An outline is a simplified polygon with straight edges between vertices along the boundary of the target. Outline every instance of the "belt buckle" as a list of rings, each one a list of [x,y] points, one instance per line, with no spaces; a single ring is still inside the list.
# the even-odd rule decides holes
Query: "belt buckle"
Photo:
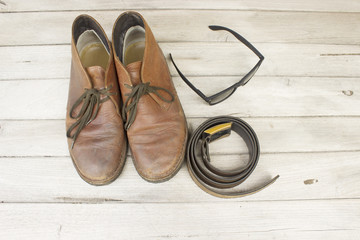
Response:
[[[203,132],[203,139],[204,139],[210,143],[211,142],[230,136],[231,132],[232,124],[232,122],[227,122],[229,123],[225,123],[219,124],[207,129]]]

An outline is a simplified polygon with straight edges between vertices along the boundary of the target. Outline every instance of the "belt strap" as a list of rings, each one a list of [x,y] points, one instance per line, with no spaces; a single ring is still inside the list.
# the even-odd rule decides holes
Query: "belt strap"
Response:
[[[238,118],[229,116],[217,116],[219,117],[210,118],[199,126],[193,133],[188,143],[187,156],[187,164],[189,172],[193,180],[201,189],[210,194],[218,197],[227,198],[233,198],[246,196],[262,190],[276,181],[280,177],[278,175],[269,181],[251,190],[236,192],[224,192],[224,189],[235,187],[245,181],[251,174],[255,168],[259,160],[260,150],[258,139],[253,129],[244,121]],[[230,135],[231,130],[235,132],[242,137],[245,142],[249,152],[249,161],[245,167],[228,171],[220,170],[210,163],[209,146],[211,142]]]

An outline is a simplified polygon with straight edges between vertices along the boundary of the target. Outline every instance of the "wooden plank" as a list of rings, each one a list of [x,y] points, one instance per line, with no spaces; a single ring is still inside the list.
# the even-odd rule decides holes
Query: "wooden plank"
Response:
[[[178,77],[173,78],[177,91],[187,117],[195,117],[214,116],[220,113],[225,115],[234,114],[247,117],[298,116],[343,116],[348,115],[359,116],[360,95],[355,93],[360,92],[359,78],[319,78],[285,77],[256,77],[244,87],[239,88],[235,94],[224,103],[216,105],[210,107],[197,95]],[[0,81],[0,119],[65,119],[66,107],[69,79],[42,80],[18,80]],[[240,77],[194,77],[190,80],[206,94],[210,95],[238,81]],[[21,101],[18,99],[27,99]]]
[[[360,71],[359,65],[360,61],[360,45],[335,45],[303,44],[286,44],[260,43],[255,45],[264,55],[266,59],[256,75],[259,76],[309,76],[338,77],[342,76],[351,77],[360,77]],[[243,75],[253,67],[257,61],[256,57],[248,50],[236,43],[161,43],[160,45],[168,59],[168,53],[171,52],[177,64],[186,76],[203,76],[213,75],[218,76]],[[30,46],[8,47],[0,47],[0,56],[8,56],[2,60],[0,67],[0,79],[28,79],[51,78],[68,78],[70,70],[70,46],[65,46],[57,45],[55,46]],[[170,65],[171,72],[175,74],[174,68]],[[224,58],[229,60],[224,64]]]
[[[343,239],[357,239],[360,232],[359,214],[358,207],[360,200],[343,200],[339,201],[300,201],[280,202],[234,203],[230,202],[199,204],[195,203],[185,204],[114,204],[97,205],[67,204],[63,205],[55,204],[0,204],[0,213],[2,221],[0,227],[0,238],[5,239],[18,239],[24,237],[31,239],[120,239],[171,239],[272,239],[320,239],[325,237],[330,240]]]
[[[68,90],[68,79],[60,79],[58,80],[22,80],[0,81],[0,110],[1,108],[0,119],[19,119],[19,116],[23,116],[22,119],[65,119]]]
[[[150,24],[157,40],[161,42],[204,41],[222,42],[227,41],[237,42],[235,38],[223,31],[213,32],[206,27],[212,24],[226,26],[235,30],[253,42],[293,43],[348,44],[358,44],[360,36],[360,13],[327,13],[305,12],[287,12],[239,11],[200,11],[196,12],[183,10],[147,10],[141,12]],[[85,12],[57,12],[0,14],[0,20],[2,27],[0,34],[0,45],[69,44],[71,37],[71,24],[75,17]],[[98,19],[110,38],[114,22],[120,11],[96,11],[87,13]],[[28,24],[24,29],[24,18]],[[21,38],[17,35],[21,28]]]
[[[274,1],[248,0],[237,1],[235,0],[222,0],[224,1],[208,0],[199,1],[183,0],[166,1],[158,0],[148,1],[144,0],[136,1],[129,0],[117,1],[107,1],[97,0],[89,2],[84,0],[72,1],[64,1],[60,5],[58,1],[52,0],[48,0],[45,5],[42,0],[34,0],[30,2],[25,0],[2,0],[0,3],[0,11],[5,12],[42,11],[87,10],[104,10],[111,9],[119,11],[130,9],[199,9],[238,10],[250,10],[254,9],[259,10],[279,10],[302,11],[323,11],[346,12],[360,12],[360,5],[358,1],[354,0],[339,1],[329,0],[314,1],[306,0],[300,2],[295,0],[280,0]]]
[[[143,180],[137,173],[129,156],[123,171],[117,180],[110,185],[99,187],[95,187],[87,184],[77,174],[69,157],[31,157],[29,158],[0,158],[0,173],[1,191],[0,202],[7,203],[29,203],[33,202],[40,203],[114,203],[135,202],[139,203],[166,202],[223,202],[223,199],[216,198],[202,191],[192,180],[185,165],[181,169],[177,175],[169,181],[161,184],[152,184]],[[251,189],[279,174],[280,178],[268,188],[256,194],[243,198],[234,199],[233,202],[293,200],[310,199],[335,199],[360,198],[360,189],[356,186],[360,179],[358,172],[360,152],[342,152],[340,153],[303,153],[281,154],[262,154],[258,165],[251,177],[238,187],[237,190]],[[212,163],[221,168],[241,166],[247,162],[245,155],[220,155],[212,157]]]
[[[360,232],[360,191],[358,187],[360,162],[359,109],[359,75],[360,51],[359,38],[360,2],[356,0],[336,1],[243,1],[228,0],[180,1],[108,1],[48,1],[0,0],[0,55],[2,59],[0,72],[0,239],[187,239],[358,239]],[[276,183],[260,193],[245,198],[226,200],[213,197],[200,190],[191,179],[185,165],[174,178],[162,184],[150,184],[139,177],[129,156],[123,172],[115,182],[107,186],[95,187],[87,184],[78,176],[69,156],[66,144],[64,117],[70,64],[70,26],[76,15],[87,12],[99,19],[109,33],[116,16],[124,9],[147,9],[142,12],[151,25],[166,55],[171,51],[180,68],[205,93],[210,94],[238,80],[257,60],[226,33],[214,33],[205,28],[209,24],[224,25],[237,30],[253,43],[267,58],[254,79],[225,103],[210,108],[176,76],[174,81],[188,118],[190,132],[208,117],[221,113],[243,117],[256,131],[260,140],[262,153],[259,164],[254,173],[239,189],[249,189],[278,174],[282,175]],[[246,164],[245,144],[235,133],[228,138],[211,144],[212,162],[221,167]],[[172,75],[178,76],[171,65]]]
[[[261,147],[263,153],[304,152],[345,151],[359,151],[359,134],[360,130],[359,121],[359,117],[308,117],[282,118],[242,118],[252,126],[258,135]],[[34,120],[14,121],[2,120],[0,123],[0,156],[68,156],[68,152],[65,134],[65,120]],[[235,154],[247,152],[245,148],[239,147],[242,141],[236,134],[232,134],[229,138],[213,143],[211,149],[214,149],[214,154]],[[203,118],[188,118],[188,125],[191,132],[206,119]]]

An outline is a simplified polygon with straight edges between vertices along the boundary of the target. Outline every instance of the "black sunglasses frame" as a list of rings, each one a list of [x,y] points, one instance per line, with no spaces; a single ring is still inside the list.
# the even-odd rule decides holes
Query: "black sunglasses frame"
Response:
[[[209,28],[214,31],[223,30],[230,32],[234,36],[254,53],[259,57],[259,61],[257,63],[240,81],[221,91],[211,96],[207,96],[198,89],[186,78],[178,68],[173,59],[170,52],[170,58],[175,68],[180,76],[187,85],[194,91],[204,100],[210,105],[214,105],[224,101],[232,95],[236,90],[240,86],[244,86],[255,74],[258,69],[262,63],[264,59],[264,57],[254,46],[238,33],[228,28],[221,26],[214,25],[210,25]],[[222,95],[232,90],[232,92],[225,97],[219,101],[213,103],[213,100]]]

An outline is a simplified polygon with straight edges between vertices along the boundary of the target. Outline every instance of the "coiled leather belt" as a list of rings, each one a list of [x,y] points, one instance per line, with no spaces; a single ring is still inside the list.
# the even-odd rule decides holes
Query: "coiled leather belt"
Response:
[[[241,197],[255,193],[267,187],[276,181],[280,177],[278,175],[269,181],[251,190],[238,192],[224,192],[224,189],[235,187],[245,181],[251,174],[255,168],[258,162],[260,153],[260,146],[256,135],[253,129],[244,121],[238,118],[229,116],[217,116],[219,117],[210,118],[199,126],[192,135],[188,144],[187,155],[187,164],[189,172],[192,178],[199,187],[208,193],[218,197],[228,198]],[[220,170],[210,163],[209,144],[213,141],[230,135],[231,131],[232,130],[241,136],[245,142],[249,151],[249,161],[245,167],[228,171]]]

